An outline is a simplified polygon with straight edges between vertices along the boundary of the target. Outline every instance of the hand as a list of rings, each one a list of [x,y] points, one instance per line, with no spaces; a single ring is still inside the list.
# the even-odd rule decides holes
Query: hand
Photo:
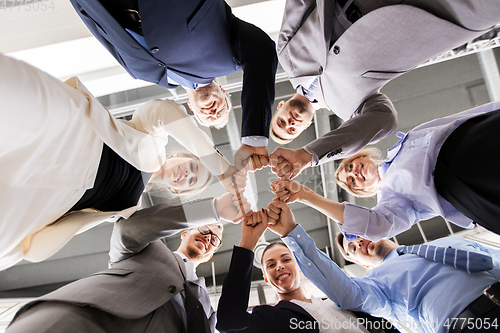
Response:
[[[304,192],[313,191],[305,186],[295,181],[285,181],[275,180],[270,183],[271,188],[273,193],[275,193],[278,199],[287,203],[292,203],[296,201],[301,201],[303,197]]]
[[[279,235],[285,237],[295,228],[297,224],[295,220],[294,216],[291,210],[286,203],[276,198],[268,205],[268,215],[269,217],[268,228]],[[275,225],[271,224],[271,220],[275,221]]]
[[[284,148],[279,147],[269,156],[271,168],[274,173],[283,180],[289,180],[294,178],[300,174],[305,167],[311,166],[312,162],[312,154],[309,153],[302,148],[296,150]]]
[[[255,147],[243,144],[242,144],[234,156],[234,161],[236,169],[240,170],[244,169],[248,171],[254,171],[262,169],[264,167],[269,165],[269,158],[268,154],[267,147]]]
[[[235,166],[229,166],[225,173],[217,177],[222,186],[230,193],[236,195],[243,196],[246,187],[247,179],[247,174],[245,170],[238,171]]]
[[[215,206],[217,213],[220,218],[234,223],[238,223],[244,216],[246,214],[251,211],[251,206],[248,202],[245,196],[238,197],[230,193],[226,193],[215,200]]]
[[[242,223],[242,233],[240,242],[239,246],[253,251],[260,238],[267,228],[268,226],[268,218],[266,209],[263,209],[256,212],[252,212],[246,215]]]

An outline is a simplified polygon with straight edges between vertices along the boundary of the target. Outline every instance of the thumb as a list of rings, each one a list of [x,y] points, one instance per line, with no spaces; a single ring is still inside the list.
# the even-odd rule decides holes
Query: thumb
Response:
[[[281,209],[282,210],[288,207],[286,203],[283,201],[279,200],[279,198],[274,198],[272,202],[273,205]]]

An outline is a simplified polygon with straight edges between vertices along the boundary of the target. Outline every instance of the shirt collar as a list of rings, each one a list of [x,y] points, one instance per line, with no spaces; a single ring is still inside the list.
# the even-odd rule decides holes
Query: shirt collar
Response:
[[[407,132],[406,134],[402,132],[398,131],[396,134],[398,138],[400,138],[393,146],[393,147],[389,149],[387,154],[387,158],[384,162],[379,165],[379,173],[381,177],[383,177],[395,158],[396,158],[400,151],[402,147],[402,145],[405,140],[407,136]]]
[[[399,257],[398,251],[397,250],[399,249],[395,249],[393,250],[384,258],[383,262]]]
[[[196,274],[196,270],[193,262],[189,259],[182,253],[178,251],[173,252],[177,254],[178,254],[184,262],[185,263],[186,275],[186,280],[191,281],[198,279],[197,275]]]

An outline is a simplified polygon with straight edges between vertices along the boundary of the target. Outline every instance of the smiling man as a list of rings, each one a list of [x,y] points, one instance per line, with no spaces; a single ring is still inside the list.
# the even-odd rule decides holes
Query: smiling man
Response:
[[[381,88],[391,80],[411,70],[431,58],[464,44],[485,33],[500,21],[500,5],[497,1],[479,0],[348,0],[287,0],[282,24],[277,43],[278,58],[297,94],[288,100],[280,102],[280,107],[271,121],[271,137],[281,145],[290,142],[310,125],[315,109],[324,108],[332,111],[345,122],[337,128],[298,149],[277,148],[270,156],[272,168],[283,179],[294,179],[304,168],[351,156],[368,144],[374,144],[392,133],[398,124],[396,110],[389,98],[380,92]],[[307,116],[297,118],[307,109]]]
[[[337,244],[346,259],[357,263],[370,270],[363,278],[349,277],[332,260],[316,247],[315,243],[301,226],[297,224],[289,207],[283,203],[279,203],[280,215],[277,223],[269,228],[281,235],[284,242],[295,256],[304,275],[312,282],[343,310],[363,311],[374,316],[393,320],[398,325],[420,329],[425,333],[468,332],[498,332],[500,316],[500,307],[496,301],[500,296],[499,288],[500,268],[497,263],[500,258],[500,250],[490,248],[462,238],[450,237],[440,239],[427,243],[437,248],[417,248],[418,256],[410,247],[400,246],[389,240],[374,242],[359,238],[348,243],[340,233],[337,239]],[[449,252],[450,256],[439,257],[443,253]],[[426,258],[425,253],[433,254]],[[473,325],[463,324],[473,322]]]
[[[212,333],[215,326],[215,317],[206,288],[204,279],[196,277],[196,266],[208,261],[220,247],[223,230],[222,224],[218,223],[219,217],[230,221],[237,211],[228,193],[220,197],[192,201],[183,205],[164,203],[138,211],[128,219],[122,219],[115,223],[111,239],[110,268],[69,284],[28,304],[17,313],[7,332],[47,332],[56,333],[75,332],[116,333],[133,332]],[[158,239],[181,232],[182,241],[177,251],[173,252]]]

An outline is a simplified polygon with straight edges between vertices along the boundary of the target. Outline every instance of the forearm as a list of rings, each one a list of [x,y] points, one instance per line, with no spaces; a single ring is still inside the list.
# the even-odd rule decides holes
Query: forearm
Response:
[[[193,228],[202,225],[210,224],[218,222],[218,216],[215,215],[213,205],[213,198],[208,198],[180,204],[180,202],[176,204],[164,203],[157,205],[138,211],[127,219],[122,219],[115,223],[111,238],[110,261],[115,262],[125,259],[139,252],[146,247],[149,243],[162,238],[171,236],[183,230]]]
[[[300,225],[299,225],[286,237],[282,238],[284,243],[289,247],[294,254],[305,276],[315,285],[326,294],[329,298],[343,309],[350,309],[355,310],[360,309],[363,303],[361,288],[346,275],[333,261],[317,248],[315,243]]]
[[[135,111],[132,120],[126,123],[128,125],[140,131],[152,135],[162,150],[168,141],[168,136],[172,137],[189,151],[200,158],[202,162],[209,170],[213,175],[219,175],[226,171],[229,165],[226,159],[215,149],[212,141],[206,133],[198,127],[195,120],[184,111],[182,107],[171,101],[165,100],[151,100]]]
[[[378,241],[384,238],[389,238],[399,234],[411,228],[412,225],[420,220],[418,215],[411,202],[402,201],[392,197],[392,200],[380,203],[371,209],[356,205],[345,203],[344,212],[344,223],[339,226],[340,230],[345,233],[358,236],[373,241]]]
[[[243,21],[236,19],[234,24],[237,28],[239,36],[238,60],[239,60],[243,69],[243,85],[241,98],[242,108],[242,137],[255,136],[269,137],[269,128],[272,115],[272,107],[275,96],[275,78],[278,62],[274,42],[260,29],[253,25]]]
[[[307,188],[307,190],[303,190],[299,199],[300,202],[305,204],[317,210],[330,218],[340,224],[343,224],[344,206],[343,204],[330,200]]]
[[[222,332],[226,332],[236,330],[239,332],[252,332],[252,326],[258,325],[258,318],[246,312],[248,305],[251,284],[252,268],[254,255],[252,251],[236,246],[234,248],[229,270],[224,282],[221,296],[219,300],[217,315],[217,329]],[[255,333],[260,331],[254,328]]]
[[[353,155],[363,148],[368,144],[376,143],[390,134],[397,128],[397,114],[391,101],[384,94],[375,94],[362,104],[354,113],[352,117],[337,128],[308,144],[306,147],[317,155],[319,159],[319,164],[334,160],[342,159]]]

